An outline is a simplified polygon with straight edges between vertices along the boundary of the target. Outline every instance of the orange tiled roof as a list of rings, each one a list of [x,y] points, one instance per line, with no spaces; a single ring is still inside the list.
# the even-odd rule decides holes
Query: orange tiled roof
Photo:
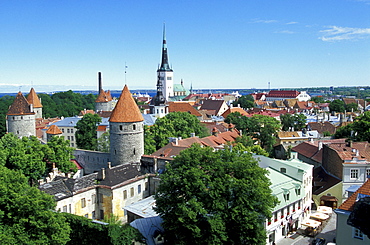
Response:
[[[225,111],[221,116],[223,116],[224,118],[228,117],[226,116],[232,113],[237,112],[238,112],[242,115],[245,116],[249,114],[244,110],[242,108],[236,107],[232,107],[234,108],[230,108]]]
[[[110,91],[108,95],[103,89],[101,89],[97,98],[95,101],[95,102],[100,103],[107,102],[112,100],[111,98]]]
[[[18,92],[18,93],[13,103],[10,107],[8,111],[7,115],[31,115],[35,114],[35,112],[31,112],[30,107],[28,102],[21,92]]]
[[[89,113],[91,114],[95,114],[95,111],[93,110],[88,110],[84,109],[86,110],[81,110],[79,114],[79,116],[83,116]]]
[[[129,90],[127,86],[128,85],[125,85],[123,90],[117,103],[113,111],[109,120],[111,122],[139,122],[144,121],[144,119],[140,111]]]
[[[31,92],[27,95],[27,99],[28,103],[33,105],[33,108],[41,108],[43,107],[34,89],[32,87],[30,91]]]
[[[46,132],[48,134],[56,135],[61,134],[62,134],[62,132],[57,125],[52,124]]]
[[[356,202],[357,196],[360,192],[360,194],[370,195],[370,180],[368,179],[361,187],[344,202],[340,205],[338,209],[349,211],[353,211],[354,206]]]
[[[169,112],[189,112],[189,113],[198,117],[203,116],[187,102],[170,102],[169,105]]]

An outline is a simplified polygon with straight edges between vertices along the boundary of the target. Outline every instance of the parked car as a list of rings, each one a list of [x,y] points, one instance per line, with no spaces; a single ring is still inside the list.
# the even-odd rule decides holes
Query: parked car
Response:
[[[325,245],[326,240],[323,238],[316,238],[316,239],[312,241],[312,245]]]

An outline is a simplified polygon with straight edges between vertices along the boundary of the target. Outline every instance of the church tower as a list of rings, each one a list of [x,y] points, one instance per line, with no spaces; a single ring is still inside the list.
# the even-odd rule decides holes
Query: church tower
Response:
[[[42,107],[43,107],[40,100],[35,91],[32,87],[28,95],[27,96],[27,100],[30,105],[32,105],[33,109],[35,113],[35,118],[42,118]]]
[[[130,92],[126,84],[123,90],[109,120],[110,134],[110,159],[112,166],[114,166],[125,163],[139,162],[141,157],[144,153],[144,130],[143,117]]]
[[[23,137],[36,136],[36,131],[35,114],[32,104],[29,104],[28,102],[21,92],[18,93],[13,103],[10,107],[7,113],[7,119],[6,123],[8,133],[12,133],[19,137]]]
[[[163,117],[168,114],[168,105],[166,100],[163,95],[163,85],[162,81],[159,76],[158,78],[157,85],[157,93],[153,98],[151,101],[150,106],[150,114],[152,114],[156,117],[159,118]]]
[[[165,29],[165,25],[163,28],[163,34],[162,55],[162,59],[161,64],[158,70],[157,71],[157,75],[162,82],[163,84],[163,91],[165,99],[168,101],[169,97],[170,97],[174,96],[173,89],[174,85],[173,84],[173,71],[170,67],[169,63],[168,62],[168,56],[166,38]]]

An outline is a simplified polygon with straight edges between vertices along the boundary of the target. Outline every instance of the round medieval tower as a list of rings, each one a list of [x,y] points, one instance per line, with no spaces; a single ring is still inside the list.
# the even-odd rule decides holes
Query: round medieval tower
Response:
[[[112,166],[114,166],[125,163],[139,162],[141,157],[144,153],[144,130],[143,117],[130,92],[126,84],[113,111],[109,120],[110,134],[110,159]]]
[[[18,137],[23,137],[36,136],[36,132],[35,113],[32,106],[28,102],[21,92],[18,93],[13,103],[10,107],[7,113],[6,123],[7,125],[7,132],[15,134]]]

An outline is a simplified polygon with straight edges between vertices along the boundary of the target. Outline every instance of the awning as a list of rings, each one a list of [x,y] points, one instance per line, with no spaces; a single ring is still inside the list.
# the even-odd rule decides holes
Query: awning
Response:
[[[323,213],[317,212],[312,214],[311,215],[310,217],[315,219],[324,220],[328,219],[329,217],[329,215]]]
[[[320,226],[321,224],[321,222],[315,220],[309,219],[307,219],[303,221],[302,224],[303,225],[309,227],[316,228]]]
[[[318,206],[317,211],[318,212],[326,214],[332,214],[332,209],[331,207],[323,206]]]

